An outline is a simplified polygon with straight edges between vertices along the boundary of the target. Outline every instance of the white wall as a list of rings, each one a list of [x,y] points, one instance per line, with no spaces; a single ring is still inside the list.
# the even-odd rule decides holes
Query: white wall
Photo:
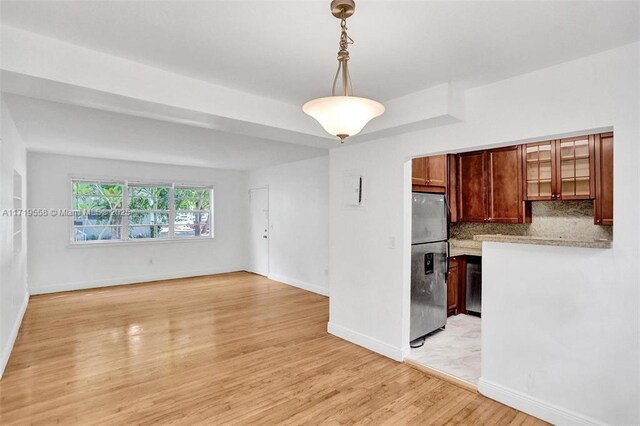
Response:
[[[483,366],[482,379],[521,396],[518,407],[531,410],[523,401],[540,401],[548,416],[558,412],[607,423],[640,423],[640,414],[637,402],[640,398],[639,347],[640,324],[639,317],[638,220],[640,184],[637,165],[639,158],[639,43],[613,50],[470,90],[465,93],[466,118],[464,122],[367,143],[348,146],[330,151],[330,332],[399,360],[408,352],[409,310],[410,179],[408,159],[412,156],[513,143],[599,129],[615,129],[615,207],[614,246],[611,250],[587,252],[566,248],[519,246],[519,254],[539,260],[536,267],[521,271],[532,285],[536,275],[575,298],[563,298],[563,306],[558,306],[558,292],[541,293],[536,303],[544,317],[562,308],[563,322],[557,328],[537,327],[535,317],[525,329],[516,321],[511,332],[499,342],[493,340],[483,341],[483,358],[502,359],[506,371],[518,372],[516,376],[495,375],[495,369]],[[560,356],[518,358],[508,356],[522,339],[512,339],[514,335],[527,335],[529,351],[544,354],[550,340],[561,341],[563,330],[583,330],[583,334],[566,342],[569,350],[579,353],[597,344],[607,356],[590,355],[574,358],[572,367],[563,369],[567,359]],[[341,186],[344,173],[359,169],[366,177],[366,209],[341,209]],[[482,321],[484,331],[511,323],[510,310],[489,315]],[[551,261],[557,255],[564,259],[564,273],[553,276],[540,273],[545,260]],[[510,284],[514,276],[488,274],[489,285],[499,288]],[[580,271],[578,266],[588,263],[598,272]],[[514,405],[514,401],[494,393],[495,398]],[[585,376],[578,381],[574,380],[577,371]],[[485,252],[486,261],[493,251]]]
[[[1,264],[0,277],[0,377],[1,377],[11,352],[28,301],[27,284],[27,272],[26,221],[22,218],[22,248],[18,251],[14,250],[14,217],[0,215],[0,260]],[[11,116],[3,100],[1,104],[2,122],[0,145],[0,211],[14,209],[13,198],[14,190],[13,185],[14,169],[22,176],[23,207],[26,203],[26,153],[24,145],[16,129]]]
[[[505,399],[515,405],[524,404],[530,412],[556,424],[596,423],[629,424],[637,423],[634,412],[637,408],[637,369],[632,366],[638,362],[637,299],[620,295],[633,295],[629,285],[598,265],[603,264],[620,266],[614,250],[520,245],[487,242],[483,244],[483,287],[482,378],[478,388],[492,398]],[[553,403],[561,408],[561,412],[538,406],[538,401]],[[621,325],[620,319],[635,320],[635,324]]]
[[[245,252],[247,200],[245,196],[246,178],[244,172],[121,161],[43,154],[30,152],[28,156],[29,194],[29,207],[51,209],[70,208],[70,177],[80,177],[160,181],[209,184],[214,185],[214,238],[195,241],[176,241],[83,246],[71,246],[69,240],[71,222],[69,217],[29,218],[29,289],[32,294],[189,276],[218,273],[245,269]]]
[[[296,162],[249,172],[248,181],[248,189],[269,186],[269,207],[270,233],[269,253],[270,257],[269,278],[322,294],[328,294],[329,222],[329,159],[327,155],[318,158]]]

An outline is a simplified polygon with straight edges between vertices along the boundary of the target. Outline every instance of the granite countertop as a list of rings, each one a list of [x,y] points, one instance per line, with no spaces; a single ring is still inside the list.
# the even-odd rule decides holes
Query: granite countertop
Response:
[[[484,241],[510,243],[523,244],[560,246],[573,247],[596,248],[612,248],[612,241],[608,240],[586,240],[546,237],[522,236],[496,234],[494,235],[475,235],[474,240],[478,242]]]
[[[482,255],[482,245],[481,241],[468,240],[464,239],[449,239],[450,249],[449,256],[452,257],[465,255],[480,256]]]

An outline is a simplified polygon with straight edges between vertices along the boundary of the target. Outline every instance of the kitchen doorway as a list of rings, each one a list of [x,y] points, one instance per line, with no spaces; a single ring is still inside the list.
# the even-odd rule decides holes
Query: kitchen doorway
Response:
[[[249,271],[264,276],[268,276],[269,272],[269,192],[267,187],[257,188],[249,190],[250,202],[250,227],[249,231],[250,235],[250,254]]]
[[[410,276],[409,307],[409,354],[405,356],[405,361],[415,367],[469,388],[476,388],[481,375],[481,241],[459,241],[451,232],[451,223],[456,214],[457,178],[455,158],[450,155],[441,154],[412,160],[408,165],[411,170],[411,183],[407,182],[407,198],[412,201],[404,205],[410,209],[406,217],[411,217],[410,236],[411,259],[409,267]]]

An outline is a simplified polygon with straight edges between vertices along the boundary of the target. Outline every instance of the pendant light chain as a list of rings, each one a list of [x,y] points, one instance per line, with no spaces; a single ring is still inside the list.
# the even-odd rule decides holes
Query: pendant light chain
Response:
[[[342,78],[342,96],[353,96],[353,90],[350,76],[348,68],[348,62],[349,58],[348,45],[353,44],[354,42],[347,32],[346,17],[343,9],[341,17],[341,33],[339,45],[338,59],[339,65],[333,82],[332,91],[332,96],[336,96],[336,89],[338,78],[341,74]]]

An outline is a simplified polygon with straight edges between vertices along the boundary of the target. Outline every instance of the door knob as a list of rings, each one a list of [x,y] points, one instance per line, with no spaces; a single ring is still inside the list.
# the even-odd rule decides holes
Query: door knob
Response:
[[[267,236],[265,235],[262,236],[264,237],[262,238],[267,239]]]

